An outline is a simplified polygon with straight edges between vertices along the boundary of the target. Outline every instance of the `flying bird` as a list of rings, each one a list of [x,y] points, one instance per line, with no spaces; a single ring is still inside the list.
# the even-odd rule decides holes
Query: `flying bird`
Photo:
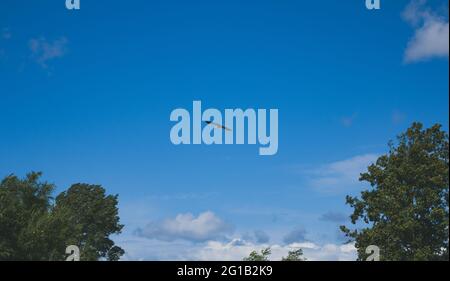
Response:
[[[218,128],[222,129],[226,131],[233,131],[230,128],[223,126],[220,124],[210,121],[205,121],[205,123],[209,124],[207,125],[212,125]]]

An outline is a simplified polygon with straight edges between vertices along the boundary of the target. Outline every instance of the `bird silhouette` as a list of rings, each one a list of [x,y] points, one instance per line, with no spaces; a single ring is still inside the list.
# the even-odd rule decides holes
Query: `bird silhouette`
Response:
[[[230,128],[223,126],[220,124],[210,121],[205,121],[206,124],[215,126],[216,127],[222,129],[226,131],[233,131]]]

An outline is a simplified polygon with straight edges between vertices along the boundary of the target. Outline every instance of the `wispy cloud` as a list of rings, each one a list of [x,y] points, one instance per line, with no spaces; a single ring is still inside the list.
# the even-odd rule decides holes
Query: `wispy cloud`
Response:
[[[359,155],[346,159],[326,164],[316,167],[303,170],[303,174],[306,174],[308,184],[312,187],[320,191],[329,192],[334,192],[347,190],[353,188],[359,184],[360,174],[366,171],[368,166],[378,158],[378,154],[365,154],[363,155]]]
[[[265,231],[260,230],[256,230],[252,233],[246,233],[243,235],[243,239],[244,239],[247,241],[252,241],[259,244],[266,243],[270,241],[270,237],[269,236]]]
[[[444,57],[448,58],[449,54],[449,22],[447,17],[438,14],[427,7],[426,6],[426,0],[412,0],[405,9],[402,14],[403,19],[415,28],[415,33],[408,43],[404,56],[404,61],[407,63],[421,61],[437,57]]]
[[[320,220],[325,221],[337,223],[341,223],[346,221],[348,220],[348,216],[343,213],[339,212],[336,212],[330,211],[321,216],[320,219]]]
[[[40,38],[34,38],[29,41],[29,48],[32,54],[32,58],[41,66],[44,68],[48,68],[48,62],[57,58],[63,57],[67,52],[67,45],[68,41],[64,36],[56,40],[49,42],[46,38],[42,37]]]
[[[174,219],[166,219],[162,221],[158,221],[152,222],[143,228],[138,228],[135,233],[139,236],[151,239],[156,239],[166,241],[171,241],[180,239],[195,242],[202,242],[212,240],[221,239],[232,232],[233,228],[231,225],[225,222],[220,218],[216,216],[213,212],[208,211],[199,214],[196,218],[192,213],[178,214]]]
[[[269,242],[270,238],[268,234],[261,230],[256,230],[254,233],[255,238],[255,242],[258,243],[265,243]]]
[[[301,227],[298,227],[293,230],[285,235],[283,239],[283,242],[287,244],[297,243],[306,241],[306,235],[307,233],[305,229]]]

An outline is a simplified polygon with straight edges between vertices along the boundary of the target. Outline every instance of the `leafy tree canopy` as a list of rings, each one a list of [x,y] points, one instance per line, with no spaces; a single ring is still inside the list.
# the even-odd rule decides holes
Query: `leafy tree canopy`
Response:
[[[80,184],[74,184],[66,191],[53,198],[54,185],[39,181],[41,173],[32,172],[23,179],[11,175],[3,179],[0,184],[0,260],[64,260],[66,256],[65,250],[68,245],[75,245],[79,247],[81,260],[118,260],[124,252],[120,247],[116,246],[109,236],[120,233],[123,225],[119,224],[118,207],[118,196],[105,195],[105,189],[98,185]]]
[[[257,251],[252,251],[249,255],[249,256],[244,258],[243,260],[246,261],[268,261],[271,253],[271,250],[269,246],[268,248],[262,249],[259,254]]]
[[[306,258],[303,257],[303,253],[302,249],[296,249],[298,250],[290,251],[288,252],[288,256],[282,258],[282,261],[306,261]]]
[[[351,220],[352,224],[364,225],[364,227],[351,230],[345,226],[341,226],[341,230],[355,243],[358,253],[358,260],[364,260],[368,257],[365,250],[368,245],[375,245],[380,247],[380,260],[448,260],[449,239],[449,149],[448,134],[441,130],[441,125],[435,125],[430,128],[424,129],[422,124],[414,123],[407,131],[399,136],[397,144],[389,143],[389,153],[378,158],[376,162],[368,167],[368,171],[362,174],[359,180],[369,182],[372,188],[361,192],[361,198],[347,196],[346,201],[353,209]]]
[[[262,249],[260,252],[254,251],[251,252],[248,257],[246,257],[242,260],[247,261],[269,261],[269,257],[271,254],[271,249],[269,246],[268,248]],[[302,249],[296,249],[298,250],[290,251],[288,252],[288,256],[282,258],[282,261],[306,261],[306,258],[303,257],[303,253]]]

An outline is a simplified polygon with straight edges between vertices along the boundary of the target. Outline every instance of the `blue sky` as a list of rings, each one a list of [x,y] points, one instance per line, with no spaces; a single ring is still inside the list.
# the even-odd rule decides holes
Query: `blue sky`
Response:
[[[60,191],[77,182],[101,184],[111,193],[119,193],[123,233],[114,240],[127,251],[124,259],[235,259],[247,254],[250,249],[271,245],[275,255],[282,255],[291,245],[302,246],[310,259],[347,259],[353,257],[354,251],[343,244],[336,228],[351,211],[345,205],[345,194],[358,194],[367,184],[357,182],[358,174],[379,155],[386,152],[388,142],[416,120],[428,125],[440,122],[448,132],[448,1],[381,1],[381,10],[367,10],[363,0],[339,1],[174,1],[81,1],[81,11],[67,11],[63,0],[32,1],[2,0],[0,8],[0,177],[13,173],[22,176],[29,171],[43,171],[45,179],[55,183]],[[174,146],[169,140],[171,111],[179,107],[191,109],[193,100],[201,100],[204,108],[279,108],[279,149],[275,156],[259,156],[256,145],[194,145]]]

